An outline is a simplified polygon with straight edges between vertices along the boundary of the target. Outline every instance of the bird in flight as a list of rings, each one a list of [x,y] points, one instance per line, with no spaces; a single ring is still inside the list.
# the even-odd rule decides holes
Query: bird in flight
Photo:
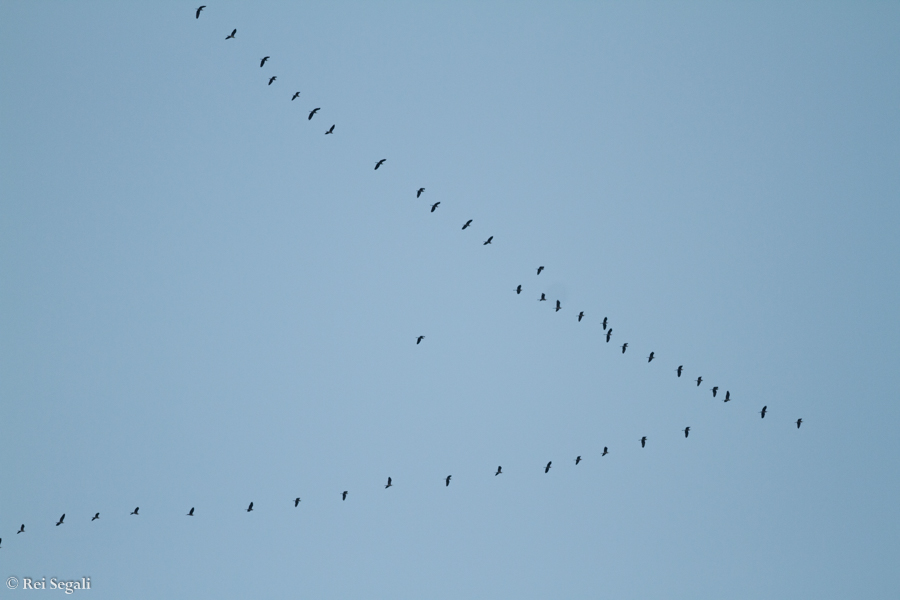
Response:
[[[604,456],[608,454],[608,447],[604,446],[603,452],[602,452],[601,456]]]
[[[607,317],[604,317],[602,324],[603,330],[605,331],[607,327],[608,319]]]
[[[718,386],[713,386],[715,387],[711,388],[712,394],[714,398],[716,397],[718,389]]]
[[[293,95],[291,100],[293,101],[299,96],[301,92],[299,91],[298,91]]]
[[[653,361],[652,360],[654,359],[655,355],[655,353],[651,351],[650,355],[648,357],[648,363]]]
[[[517,294],[521,294],[522,288],[522,286],[520,285],[518,285],[515,291],[516,291]]]
[[[498,468],[495,474],[495,476],[502,474],[502,466],[498,466]]]
[[[682,373],[683,367],[683,365],[681,365],[676,369],[677,375],[680,379]]]
[[[194,516],[194,507],[192,507],[189,512],[189,513],[186,514],[186,516]]]
[[[482,244],[485,245],[491,244],[493,237],[494,236],[491,236]]]
[[[56,525],[57,526],[62,525],[65,518],[65,513],[63,513]]]
[[[246,510],[248,513],[253,511],[253,507],[254,503],[252,502],[251,502]]]
[[[578,323],[579,321],[580,323],[584,316],[584,312],[582,310],[578,315]]]
[[[380,159],[376,164],[374,169],[377,170],[385,161],[386,163],[386,159]]]
[[[99,519],[99,511],[98,513],[97,511],[91,520],[93,522],[95,520]]]
[[[311,120],[316,113],[320,110],[320,107],[318,107],[314,109],[309,113],[308,120]]]
[[[269,80],[268,85],[270,85],[278,78],[275,76],[271,76]]]
[[[132,513],[129,514],[133,515],[138,515],[139,507],[136,507]]]
[[[802,418],[798,418],[797,422],[796,420],[796,425],[798,429],[799,429],[802,423]]]
[[[325,135],[332,134],[333,134],[335,126],[334,123],[325,133]]]
[[[557,300],[556,303],[555,312],[558,312],[560,309],[561,311],[561,305],[559,300]]]
[[[392,487],[392,481],[391,477],[388,477],[387,482],[386,486],[385,484],[385,489]]]
[[[233,29],[233,30],[230,35],[227,36],[226,39],[231,39],[235,38],[236,33],[236,29]]]
[[[463,225],[462,230],[464,230],[470,226],[473,220],[471,219],[470,219]]]
[[[702,381],[702,376],[700,377],[698,377],[696,381],[697,386],[699,387]]]
[[[725,402],[729,402],[730,400],[730,391],[727,391],[726,389],[726,395],[724,401]]]
[[[262,58],[260,63],[260,67],[263,67],[264,65],[270,57],[268,56],[266,56]]]
[[[628,343],[624,343],[621,347],[622,349],[622,353],[624,354],[628,346]]]
[[[297,497],[294,502],[295,508],[298,507],[299,504],[301,500],[299,497]]]
[[[22,533],[25,531],[25,527],[24,524],[22,524],[19,531],[17,531],[17,534]]]
[[[545,467],[545,474],[548,473],[551,467],[552,461],[549,461]]]
[[[575,460],[575,464],[578,465],[581,461],[581,455],[577,456]]]
[[[606,338],[606,342],[609,343],[613,329],[611,327],[607,332]]]
[[[348,493],[348,491],[343,491],[342,494],[342,501],[345,501]]]
[[[539,297],[539,301],[546,301],[545,293],[542,293],[540,299]]]
[[[543,269],[544,271],[544,266],[539,266],[537,269],[537,276],[538,274],[539,276]]]
[[[417,337],[417,346],[423,340],[425,336],[422,335]]]
[[[198,19],[199,19],[200,14],[205,7],[206,9],[206,5],[202,5],[196,9],[196,14],[195,18]]]
[[[424,194],[425,189],[426,188],[422,187],[417,190],[417,192],[416,197],[419,198],[420,197],[423,192]]]
[[[440,204],[440,202],[437,202],[431,206],[431,212],[433,213]]]
[[[445,480],[445,487],[448,487],[452,476],[450,475],[448,475]]]
[[[643,436],[640,441],[641,441],[641,445],[643,449],[644,448],[646,443],[647,437],[648,436]]]
[[[764,418],[767,411],[767,405],[765,405],[760,412],[761,416],[761,418]]]
[[[690,428],[688,425],[683,431],[685,435],[685,438],[687,438],[689,434]]]

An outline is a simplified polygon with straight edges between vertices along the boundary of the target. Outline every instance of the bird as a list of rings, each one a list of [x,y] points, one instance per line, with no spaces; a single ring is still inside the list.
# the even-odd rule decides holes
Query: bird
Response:
[[[470,226],[473,220],[471,219],[470,219],[463,225],[462,230],[464,230]]]
[[[377,162],[374,169],[374,170],[378,170],[379,167],[382,166],[383,163],[386,162],[386,159],[382,159],[378,161]]]
[[[98,513],[97,511],[91,520],[92,521],[99,519],[99,511]]]
[[[558,312],[560,309],[561,311],[561,305],[559,300],[557,300],[556,303],[555,312]]]
[[[502,474],[502,466],[498,466],[498,468],[495,474],[495,476]]]
[[[551,467],[552,461],[549,461],[545,467],[545,474],[548,473]]]
[[[700,377],[698,377],[696,381],[697,387],[698,385],[698,388],[702,381],[702,376]]]
[[[186,514],[186,516],[194,516],[194,507],[192,507],[189,512],[189,513]]]
[[[425,189],[426,188],[422,187],[417,190],[417,195],[416,193],[417,200],[421,195],[423,192],[424,194]]]
[[[622,349],[622,353],[624,354],[628,346],[628,343],[624,343],[621,347]]]
[[[711,388],[712,394],[714,398],[715,398],[717,394],[718,386],[713,386],[715,387]]]
[[[494,236],[491,236],[482,244],[485,245],[491,244],[493,237]]]
[[[65,513],[63,513],[56,525],[57,526],[62,525],[65,518]]]
[[[725,402],[729,402],[730,400],[730,391],[727,391],[726,389],[726,395],[724,401]]]
[[[605,317],[604,318],[602,322],[602,327],[604,331],[605,331],[607,327],[608,319],[609,318]]]
[[[392,487],[392,481],[391,477],[388,477],[387,484],[385,485],[385,489]]]
[[[687,438],[689,434],[690,428],[688,425],[683,431],[685,435],[685,438]]]
[[[262,58],[260,63],[260,67],[263,67],[264,65],[270,57],[268,56],[266,56]]]
[[[298,507],[299,504],[301,500],[298,496],[294,501],[295,508]]]
[[[254,503],[252,502],[251,502],[246,510],[246,512],[252,512]]]
[[[235,37],[236,33],[236,29],[233,29],[233,30],[230,35],[227,36],[226,39],[232,39]]]
[[[580,323],[584,316],[584,311],[581,311],[578,315],[578,323],[579,321]]]
[[[543,269],[544,271],[544,266],[539,266],[537,269],[537,276],[538,274],[539,276]]]
[[[607,331],[606,338],[606,342],[609,343],[613,329],[611,328]]]
[[[418,345],[423,340],[425,336],[421,335],[417,337],[417,340],[416,344]]]
[[[25,531],[25,527],[24,524],[22,524],[19,531],[17,531],[17,534],[23,533]]]
[[[799,429],[802,423],[802,418],[798,418],[796,422],[796,425],[798,429]]]
[[[0,544],[2,544],[2,538],[0,538]],[[1,545],[0,547],[2,547]]]
[[[310,120],[314,117],[313,116],[321,109],[318,107],[314,109],[309,113],[308,120]]]
[[[683,365],[681,365],[676,369],[677,375],[680,379],[682,373],[683,367]]]
[[[277,76],[271,76],[269,80],[268,85],[271,85],[277,78]]]
[[[299,91],[298,91],[293,95],[291,100],[293,101],[299,96],[301,92]]]
[[[522,288],[522,286],[520,285],[518,285],[515,291],[516,291],[517,294],[521,294]]]
[[[604,446],[603,452],[602,452],[601,456],[606,456],[604,455],[608,454],[608,447]]]
[[[332,134],[333,134],[335,126],[334,123],[325,133],[325,135]]]
[[[652,360],[654,359],[655,355],[655,354],[652,350],[650,354],[648,357],[648,363],[653,361]]]
[[[342,501],[345,501],[348,493],[348,491],[343,491],[342,494]]]
[[[129,514],[133,515],[138,515],[139,507],[136,507],[132,513]]]
[[[540,299],[539,297],[539,301],[546,301],[545,293],[542,293]]]
[[[641,441],[641,445],[643,449],[644,448],[646,443],[647,437],[648,436],[643,436],[640,441]]]
[[[452,476],[450,475],[448,475],[445,480],[445,487],[448,487]]]
[[[760,412],[761,416],[761,418],[764,418],[767,411],[767,405],[765,405]]]
[[[575,460],[575,464],[578,465],[581,461],[581,455],[577,456]]]
[[[440,202],[437,202],[431,206],[431,208],[432,209],[429,211],[433,213],[440,204]]]
[[[206,5],[202,5],[196,9],[196,14],[195,18],[198,19],[199,19],[200,14],[205,7],[206,9]]]

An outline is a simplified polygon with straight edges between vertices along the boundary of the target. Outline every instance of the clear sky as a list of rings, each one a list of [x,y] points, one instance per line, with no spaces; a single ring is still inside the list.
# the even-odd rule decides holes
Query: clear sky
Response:
[[[0,11],[0,576],[92,579],[91,598],[900,598],[900,397],[900,3],[873,3],[217,2],[199,16],[186,2],[3,2]],[[603,316],[615,331],[605,343]]]

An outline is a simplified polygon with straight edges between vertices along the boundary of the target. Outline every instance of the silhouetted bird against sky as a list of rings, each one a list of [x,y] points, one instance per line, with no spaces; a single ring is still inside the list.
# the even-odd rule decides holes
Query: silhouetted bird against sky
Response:
[[[682,373],[683,367],[683,365],[681,365],[676,369],[677,375],[680,379]]]
[[[557,300],[556,303],[555,312],[558,312],[560,309],[561,311],[561,305],[559,300]]]
[[[56,525],[57,526],[63,524],[65,517],[65,513],[63,513]]]
[[[537,269],[537,276],[538,274],[539,276],[543,269],[544,271],[544,266],[539,266]]]
[[[646,443],[647,437],[648,436],[643,436],[641,439],[641,444],[642,448],[644,448]]]
[[[20,530],[17,531],[17,534],[22,533],[25,531],[25,527],[23,523],[20,527]]]
[[[246,510],[248,513],[253,511],[253,507],[254,503],[252,502],[251,502]]]
[[[386,162],[386,159],[380,159],[376,164],[374,170],[378,170],[382,164]]]
[[[299,91],[298,91],[293,95],[291,100],[293,101],[299,96],[301,92]]]
[[[502,466],[498,466],[498,468],[495,474],[495,476],[502,474]]]
[[[648,363],[653,361],[652,360],[654,359],[655,355],[655,353],[651,351],[650,355],[648,357]]]
[[[580,323],[584,316],[584,312],[582,310],[578,315],[578,323],[579,321]]]
[[[687,439],[689,434],[690,428],[688,425],[683,431],[685,435],[685,439],[686,437]]]
[[[578,465],[581,461],[581,455],[577,456],[575,460],[575,464]]]
[[[546,301],[545,293],[542,293],[540,299],[539,297],[539,301]]]
[[[334,123],[325,133],[325,135],[332,134],[333,134],[335,126]]]
[[[697,386],[699,387],[702,381],[702,376],[700,377],[698,377],[696,381]]]
[[[604,456],[608,454],[608,447],[605,446],[601,455],[602,456]]]
[[[265,63],[270,57],[268,56],[262,58],[260,63],[260,67],[263,67]]]
[[[132,513],[129,514],[133,515],[138,515],[139,513],[139,507],[136,507]]]
[[[608,319],[609,318],[605,317],[604,318],[602,322],[602,327],[604,331],[605,331],[607,327]]]
[[[452,475],[448,475],[445,480],[445,487],[449,486]]]
[[[233,30],[230,35],[227,36],[226,39],[231,39],[235,38],[236,33],[236,29],[233,29]]]
[[[298,507],[299,504],[301,500],[298,496],[294,501],[295,508]]]
[[[321,109],[318,107],[314,109],[309,113],[308,120],[310,120],[314,117],[313,116]]]
[[[199,19],[200,14],[205,7],[206,9],[206,5],[202,5],[196,9],[196,14],[195,18],[198,19]]]
[[[271,76],[269,80],[268,85],[270,85],[278,78],[275,76]]]
[[[440,202],[437,202],[431,206],[431,212],[433,213],[440,204]]]
[[[761,418],[764,418],[767,411],[767,405],[765,405],[760,412],[761,416]]]
[[[713,386],[715,387],[711,388],[712,394],[714,398],[715,398],[717,394],[718,386]]]
[[[473,220],[471,219],[470,219],[463,225],[462,230],[464,230],[470,226]]]
[[[606,338],[606,342],[609,343],[613,329],[611,328],[607,331]]]
[[[802,423],[802,418],[798,418],[797,422],[796,420],[796,425],[798,429],[799,429]]]
[[[426,188],[422,187],[417,190],[416,198],[417,197],[418,199],[421,195],[425,190],[425,189]]]
[[[548,473],[551,467],[552,461],[549,461],[545,467],[545,474]]]
[[[186,516],[194,516],[194,507],[192,507],[189,512]]]
[[[2,547],[2,538],[0,538],[0,547]]]
[[[520,286],[519,284],[516,289],[516,293],[519,294],[521,294],[522,288],[521,284]]]
[[[730,400],[730,391],[726,391],[726,395],[724,401],[725,402],[729,402]]]
[[[491,244],[493,237],[494,236],[491,236],[482,244],[485,245]]]
[[[387,482],[386,486],[385,484],[385,489],[392,487],[392,481],[391,477],[388,477]]]
[[[416,344],[418,345],[423,340],[425,336],[419,336],[418,335]]]
[[[345,501],[348,493],[348,491],[343,491],[342,494],[342,501]]]
[[[91,520],[92,521],[99,519],[99,512],[97,512],[93,517]]]
[[[625,353],[628,346],[628,343],[624,343],[621,347],[623,355]]]

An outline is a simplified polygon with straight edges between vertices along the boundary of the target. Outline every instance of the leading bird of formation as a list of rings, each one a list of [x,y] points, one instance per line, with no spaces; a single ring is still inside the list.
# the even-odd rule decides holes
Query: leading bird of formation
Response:
[[[606,343],[610,343],[613,330],[605,316],[601,322]],[[317,106],[308,113],[307,120],[311,121],[322,108]],[[379,170],[388,160],[383,158],[375,161],[374,170]],[[646,435],[635,440],[643,448],[647,447],[648,439]],[[199,19],[202,12],[207,8],[204,4],[196,9],[194,18]],[[713,386],[710,390],[713,398],[718,398],[720,386]],[[462,231],[472,227],[474,219],[469,219],[461,226]],[[556,314],[563,309],[560,300],[556,300],[553,307]],[[416,199],[420,198],[426,191],[425,187],[420,187],[415,191]],[[55,524],[57,527],[65,524],[66,513],[63,513]],[[228,40],[236,39],[237,29],[235,28],[224,38]],[[681,379],[685,365],[680,365],[675,370],[676,376]],[[271,56],[260,57],[260,68],[264,68]],[[759,413],[761,420],[767,416],[768,406],[763,406]],[[347,500],[349,491],[345,490],[338,493],[342,502]],[[732,401],[730,390],[726,390],[723,399],[725,403]],[[452,475],[448,475],[442,479],[446,488],[450,486]],[[550,472],[553,461],[549,461],[543,468],[545,475]],[[388,476],[384,489],[393,488],[393,480]],[[266,83],[270,86],[277,81],[277,76],[269,76]],[[25,524],[21,524],[16,532],[17,536],[26,532]],[[646,358],[649,364],[657,357],[652,350]],[[298,497],[291,500],[295,508],[299,507],[302,498]],[[586,316],[584,311],[579,311],[576,321],[581,322]],[[328,135],[334,134],[335,124],[332,124],[324,133]],[[484,246],[492,244],[494,236],[492,235],[482,242]],[[426,336],[420,335],[414,338],[417,345],[422,343]],[[622,355],[626,353],[629,344],[625,342],[620,346]],[[689,437],[691,427],[687,426],[682,430],[685,438]],[[538,266],[535,271],[538,277],[545,270],[545,266]],[[437,202],[430,206],[430,212],[434,213],[441,203]],[[191,507],[185,516],[195,517],[195,507]],[[250,502],[245,511],[249,513],[254,511],[254,502]],[[136,507],[128,514],[138,517],[140,507]],[[698,376],[695,381],[697,388],[703,383],[703,376]],[[514,290],[517,295],[523,292],[523,285],[519,284]],[[498,466],[493,476],[503,475],[502,466]],[[798,430],[801,426],[803,419],[799,417],[794,423]],[[582,462],[582,456],[578,455],[573,461],[576,466]],[[100,513],[96,512],[90,519],[91,522],[100,519]],[[609,448],[604,446],[601,457],[609,455]],[[299,91],[292,94],[291,101],[295,100],[301,95]],[[542,292],[538,301],[547,301],[546,294]],[[2,538],[0,538],[0,548],[2,548]]]

